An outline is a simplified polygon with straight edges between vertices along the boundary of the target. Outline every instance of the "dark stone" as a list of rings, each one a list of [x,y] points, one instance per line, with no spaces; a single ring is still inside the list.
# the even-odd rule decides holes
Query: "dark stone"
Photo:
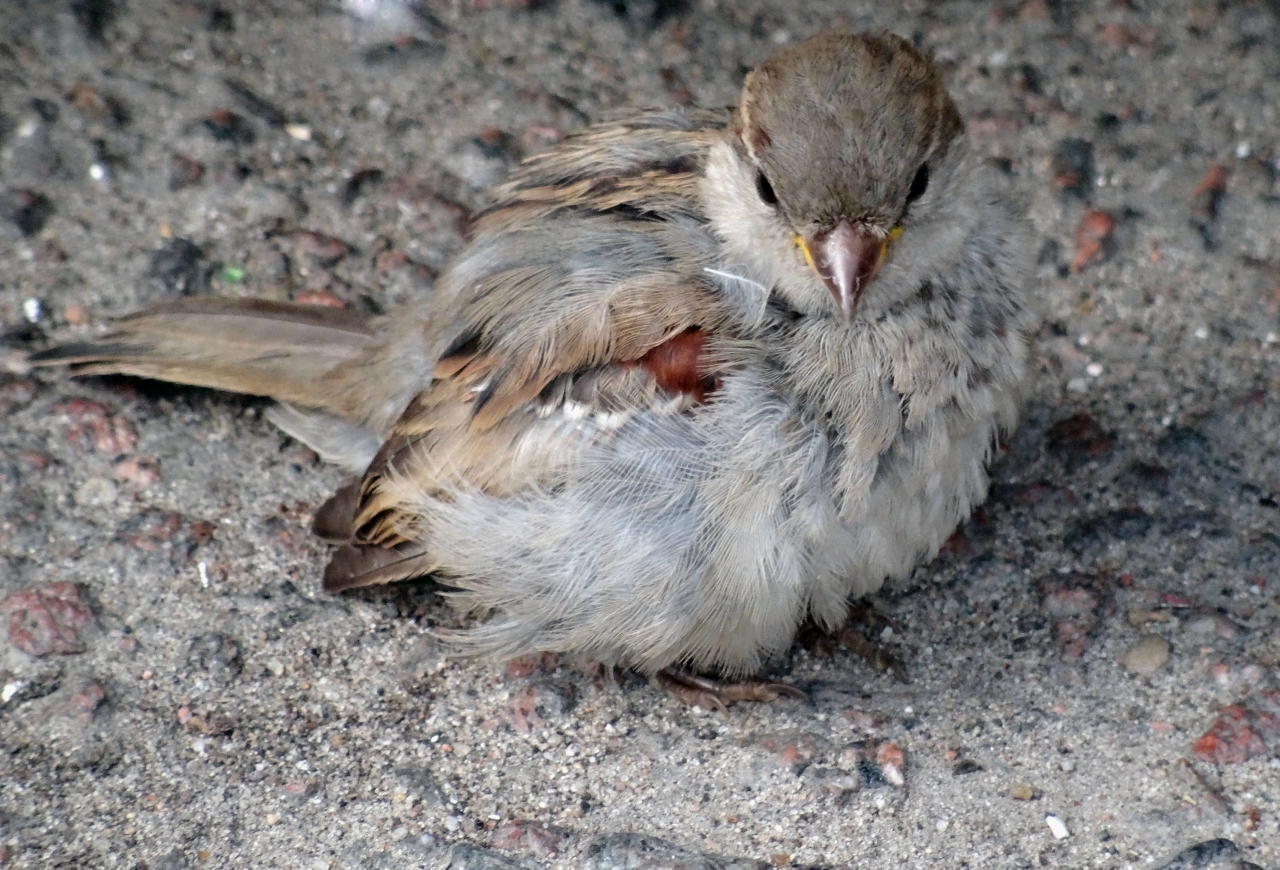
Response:
[[[229,636],[213,632],[193,638],[189,646],[186,661],[188,665],[205,671],[216,678],[223,680],[229,680],[240,673],[242,666],[239,644]]]
[[[217,268],[217,264],[205,261],[201,248],[188,239],[174,238],[151,256],[145,275],[145,280],[156,287],[162,294],[184,296],[205,294],[208,290],[212,275]]]

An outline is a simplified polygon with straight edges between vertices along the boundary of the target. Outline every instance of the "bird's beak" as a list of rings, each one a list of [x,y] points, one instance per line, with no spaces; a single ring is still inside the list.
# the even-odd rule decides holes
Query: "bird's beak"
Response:
[[[844,320],[851,323],[862,293],[882,264],[890,242],[902,232],[896,227],[885,235],[864,224],[842,220],[832,229],[815,235],[809,239],[798,237],[796,241],[809,265],[828,288]]]

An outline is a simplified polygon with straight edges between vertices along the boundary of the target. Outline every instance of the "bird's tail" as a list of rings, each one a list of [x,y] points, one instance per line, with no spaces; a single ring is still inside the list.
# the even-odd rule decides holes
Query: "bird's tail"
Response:
[[[331,373],[364,357],[375,334],[370,316],[342,309],[265,300],[195,297],[160,304],[116,322],[111,331],[93,340],[62,345],[33,354],[29,360],[36,365],[71,365],[77,374],[123,374],[271,398],[353,419],[343,390],[335,390]]]

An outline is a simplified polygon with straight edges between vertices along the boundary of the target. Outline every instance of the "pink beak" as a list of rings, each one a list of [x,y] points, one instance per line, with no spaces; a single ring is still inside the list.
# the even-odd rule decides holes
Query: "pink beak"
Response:
[[[826,285],[846,322],[851,322],[862,293],[883,262],[889,241],[889,237],[880,235],[864,224],[852,224],[842,219],[833,229],[817,234],[804,244],[804,252],[809,256],[810,264]]]

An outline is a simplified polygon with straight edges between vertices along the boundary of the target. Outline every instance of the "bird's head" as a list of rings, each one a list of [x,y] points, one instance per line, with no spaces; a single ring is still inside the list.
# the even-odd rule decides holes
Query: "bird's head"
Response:
[[[811,297],[794,300],[802,309],[818,310],[825,290],[839,315],[851,322],[863,295],[892,251],[912,212],[936,194],[936,178],[963,125],[935,64],[904,40],[891,34],[824,34],[782,49],[748,76],[734,117],[731,144],[736,165],[737,198],[747,203],[753,233],[770,237],[760,244],[791,260],[791,272],[805,275],[804,280],[782,281],[784,294]]]

